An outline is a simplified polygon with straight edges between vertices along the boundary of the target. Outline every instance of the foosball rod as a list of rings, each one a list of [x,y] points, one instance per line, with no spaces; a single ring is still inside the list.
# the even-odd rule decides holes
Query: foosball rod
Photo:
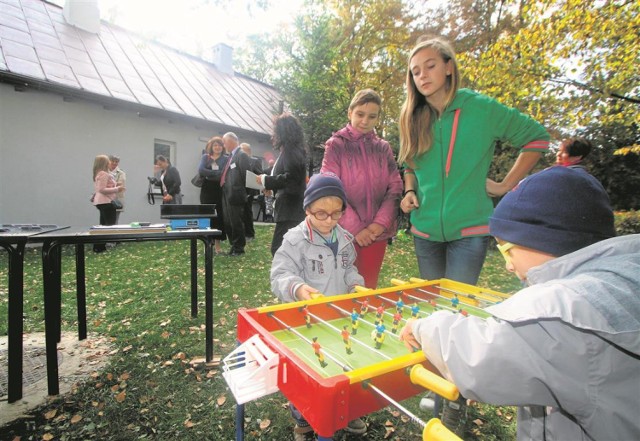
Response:
[[[439,285],[432,285],[435,287],[440,289],[457,295],[461,295],[472,300],[489,302],[495,304],[499,303],[509,297],[500,298],[502,296],[497,296],[493,294],[485,292],[480,287],[480,292],[474,294],[457,291],[453,289]],[[412,277],[409,279],[409,283],[421,283],[428,282],[428,280]],[[402,282],[406,284],[408,282]]]
[[[423,428],[422,437],[422,441],[462,441],[460,438],[443,425],[441,421],[437,418],[433,418],[426,423],[421,419],[381,390],[369,382],[366,386],[375,392],[389,403],[405,414],[415,423]],[[411,370],[411,381],[417,384],[423,384],[421,378],[424,374],[423,370],[436,377],[437,376],[419,365],[415,365]],[[458,397],[457,389],[450,382],[449,384],[455,389],[455,394],[451,394],[450,391],[444,391],[445,394],[451,397]],[[448,383],[445,379],[437,377],[444,382]],[[420,368],[421,370],[415,368]]]
[[[275,314],[270,314],[270,317],[274,319],[286,328],[285,329],[294,333],[298,337],[307,343],[311,345],[312,341],[307,338],[302,334],[289,325],[285,322],[274,315]],[[354,369],[350,366],[348,364],[344,364],[338,360],[333,356],[325,351],[324,352],[325,356],[330,359],[342,368],[346,372]]]
[[[420,288],[411,288],[414,290],[450,301],[451,298]],[[486,312],[484,309],[477,306],[466,304],[460,304],[462,309],[462,305],[466,308],[471,308],[475,310],[480,311]],[[402,280],[396,279],[392,279],[390,283],[397,285],[404,285],[408,283]],[[412,295],[405,292],[403,295],[416,300],[423,302],[427,300]],[[467,297],[465,293],[457,292],[446,288],[438,287],[439,288],[453,293],[457,295],[462,295],[468,298],[473,298],[471,297]],[[438,305],[438,307],[455,312],[459,312],[456,308],[449,307],[442,305]]]

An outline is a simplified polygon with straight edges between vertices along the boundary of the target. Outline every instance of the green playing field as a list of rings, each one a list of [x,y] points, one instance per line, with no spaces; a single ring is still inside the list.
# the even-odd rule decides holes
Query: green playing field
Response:
[[[386,328],[385,337],[380,349],[375,349],[375,341],[373,337],[375,333],[375,313],[372,309],[363,317],[358,320],[359,324],[356,335],[350,335],[352,355],[347,353],[341,334],[344,324],[351,333],[351,320],[347,317],[327,321],[311,319],[311,328],[307,328],[305,325],[285,330],[276,331],[271,333],[283,343],[301,359],[324,377],[328,377],[340,374],[345,370],[353,370],[396,358],[408,353],[407,349],[397,336],[410,314],[410,305],[403,308],[403,319],[400,323],[396,334],[392,333],[392,317],[395,312],[395,308],[391,307],[385,312],[383,322]],[[313,337],[317,337],[317,341],[321,346],[321,351],[328,366],[322,367],[312,348],[311,343]],[[428,302],[419,303],[420,309],[419,317],[423,317],[432,313],[434,309]],[[438,309],[450,309],[452,302],[442,299],[437,299]],[[483,311],[470,308],[469,312],[474,315],[484,317],[490,316]],[[309,313],[314,314],[311,307]]]

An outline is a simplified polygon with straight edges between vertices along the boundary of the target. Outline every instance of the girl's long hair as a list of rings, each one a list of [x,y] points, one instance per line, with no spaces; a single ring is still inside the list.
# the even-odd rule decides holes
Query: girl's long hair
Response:
[[[108,173],[110,161],[108,156],[106,155],[99,155],[95,157],[93,167],[93,180],[95,181],[96,177],[100,171],[107,171]]]
[[[445,108],[452,102],[459,88],[460,82],[460,77],[454,49],[450,43],[441,37],[429,37],[418,42],[409,55],[407,65],[406,84],[407,96],[402,106],[399,123],[400,139],[400,146],[398,160],[400,164],[407,163],[414,167],[414,159],[428,151],[431,147],[433,140],[432,128],[434,120],[439,117],[438,111],[428,103],[425,96],[420,93],[415,84],[411,70],[411,59],[420,51],[427,48],[432,48],[440,54],[445,62],[451,61],[452,69],[451,75],[447,79],[447,94]]]
[[[286,158],[289,164],[306,164],[306,152],[303,129],[297,118],[289,113],[284,113],[274,118],[273,127],[273,133],[272,140],[274,148],[279,149],[284,158]]]

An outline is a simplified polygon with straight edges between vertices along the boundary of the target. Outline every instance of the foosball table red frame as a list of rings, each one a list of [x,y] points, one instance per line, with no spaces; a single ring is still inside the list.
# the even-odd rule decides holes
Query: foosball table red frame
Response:
[[[450,299],[454,307],[444,308],[455,310],[460,313],[477,315],[486,306],[502,301],[508,295],[444,279],[429,281],[411,278],[411,283],[394,280],[395,286],[375,290],[361,289],[355,294],[321,297],[308,301],[283,304],[254,309],[242,309],[238,310],[237,339],[241,344],[257,334],[266,345],[279,356],[277,379],[277,387],[289,401],[293,403],[321,438],[329,438],[338,430],[345,428],[350,421],[385,407],[390,403],[372,389],[378,388],[397,402],[424,392],[424,388],[411,382],[409,372],[411,367],[419,363],[431,371],[437,373],[424,356],[422,351],[410,353],[391,359],[331,376],[324,376],[297,355],[271,333],[287,328],[282,324],[292,327],[305,326],[305,317],[300,311],[305,305],[316,316],[320,316],[327,321],[345,317],[344,312],[359,307],[365,297],[372,309],[382,304],[391,309],[389,299],[403,298],[408,308],[413,304],[426,304],[435,300]]]

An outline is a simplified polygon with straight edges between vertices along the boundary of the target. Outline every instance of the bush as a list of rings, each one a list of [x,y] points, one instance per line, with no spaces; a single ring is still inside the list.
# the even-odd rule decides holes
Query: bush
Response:
[[[615,212],[615,226],[616,232],[618,236],[632,234],[636,234],[640,233],[640,211],[630,210],[632,211],[620,212]]]

